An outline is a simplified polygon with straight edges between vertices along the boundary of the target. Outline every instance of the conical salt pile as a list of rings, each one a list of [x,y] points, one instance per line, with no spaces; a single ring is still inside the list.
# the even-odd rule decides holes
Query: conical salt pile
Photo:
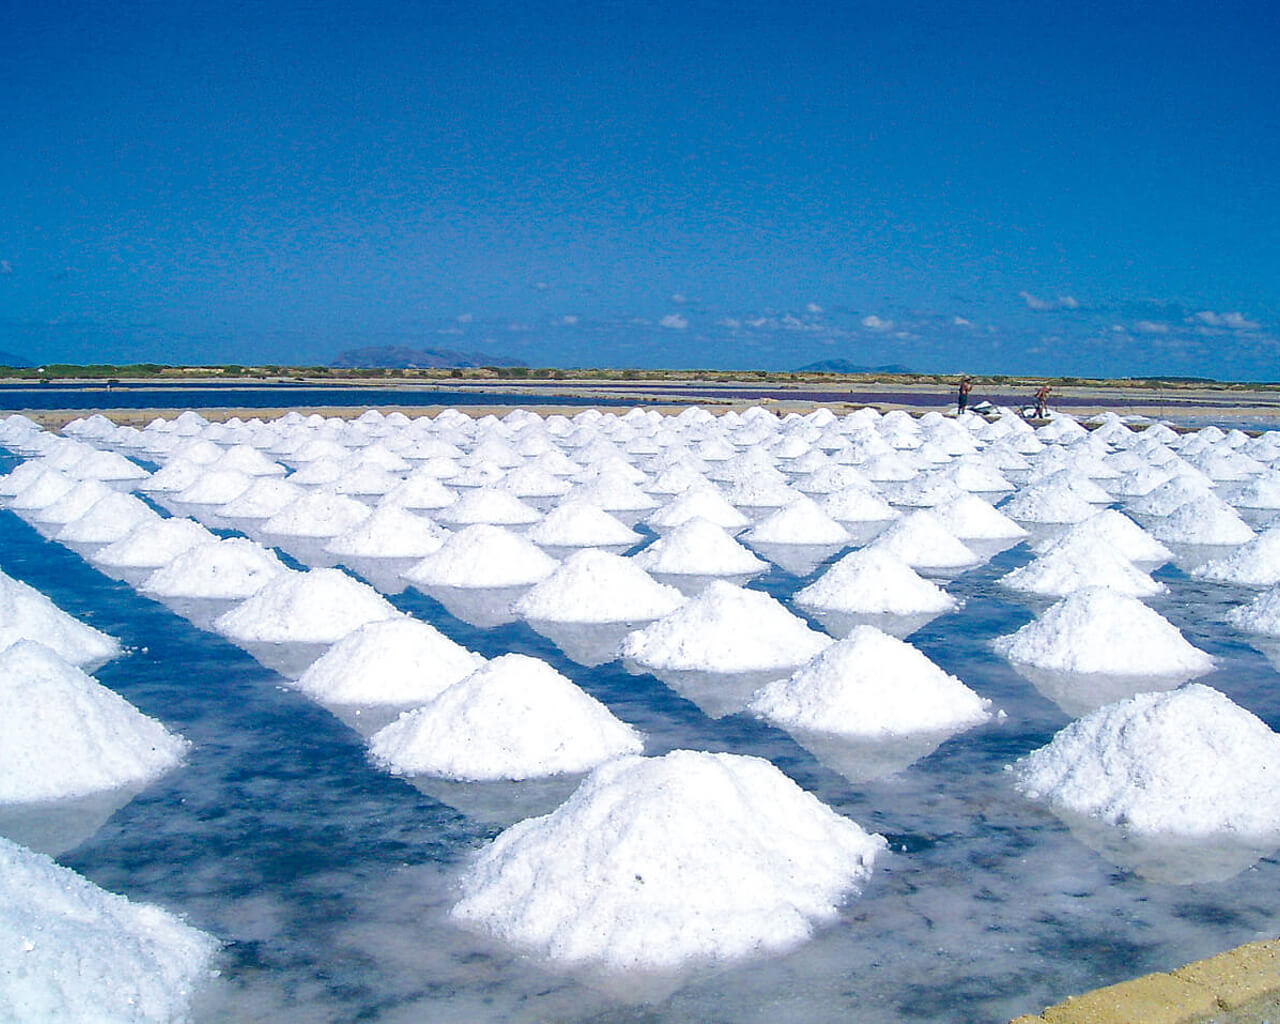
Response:
[[[765,571],[769,565],[735,540],[721,527],[705,519],[694,517],[665,533],[631,558],[634,563],[649,572],[664,575],[687,575],[720,576],[751,575]]]
[[[836,562],[815,581],[797,592],[794,597],[795,605],[806,610],[864,614],[916,615],[952,611],[957,605],[956,601],[940,587],[918,575],[911,567],[889,551],[870,547],[849,553]]]
[[[351,578],[340,570],[320,568],[302,572],[288,572],[275,577],[251,597],[222,615],[212,624],[217,632],[235,641],[251,643],[333,643],[366,623],[398,617],[400,613],[372,588]]]
[[[122,648],[116,639],[80,621],[56,606],[48,597],[29,585],[0,572],[0,651],[21,640],[36,640],[50,648],[64,660],[76,666],[101,664],[120,655]]]

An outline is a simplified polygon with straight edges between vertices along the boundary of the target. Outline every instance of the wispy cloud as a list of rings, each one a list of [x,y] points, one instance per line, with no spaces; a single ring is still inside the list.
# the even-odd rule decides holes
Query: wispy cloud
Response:
[[[1041,312],[1060,310],[1074,310],[1080,307],[1079,301],[1071,295],[1061,295],[1056,298],[1041,298],[1025,290],[1018,293],[1028,308],[1034,311]]]
[[[678,330],[683,330],[688,328],[689,322],[687,318],[677,313],[670,313],[661,318],[659,325],[664,328]]]
[[[1226,312],[1200,311],[1188,318],[1188,322],[1195,323],[1211,328],[1233,330],[1255,330],[1261,327],[1259,323],[1248,319],[1242,312]]]
[[[7,260],[0,260],[0,275],[9,275],[14,272],[12,264]]]
[[[894,326],[894,321],[882,318],[874,314],[870,314],[861,319],[862,326],[870,330],[881,331],[886,331],[891,330]]]
[[[1169,333],[1169,325],[1166,323],[1148,320],[1138,320],[1133,325],[1133,330],[1138,333],[1163,335]]]

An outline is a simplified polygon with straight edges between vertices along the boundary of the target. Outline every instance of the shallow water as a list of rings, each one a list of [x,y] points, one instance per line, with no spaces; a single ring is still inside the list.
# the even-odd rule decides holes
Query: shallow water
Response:
[[[1126,851],[1097,852],[1054,816],[1014,793],[1003,765],[1047,741],[1070,716],[989,650],[990,640],[1027,622],[1038,606],[994,582],[1031,555],[1021,544],[947,584],[965,605],[924,625],[911,642],[1007,713],[1007,718],[952,738],[897,775],[854,783],[785,733],[738,713],[714,719],[650,674],[632,674],[619,664],[581,665],[522,622],[471,626],[413,587],[389,599],[487,657],[515,650],[543,658],[648,734],[648,753],[688,747],[766,756],[804,787],[891,843],[861,897],[850,902],[837,922],[791,953],[677,979],[635,979],[626,987],[552,970],[449,923],[452,882],[466,857],[521,812],[522,798],[538,807],[547,794],[437,788],[434,796],[370,766],[358,731],[298,693],[247,654],[98,572],[6,511],[0,513],[0,568],[40,589],[67,611],[123,639],[130,652],[96,672],[102,682],[195,743],[187,764],[136,796],[58,860],[111,890],[164,905],[227,942],[221,974],[195,1007],[197,1021],[850,1021],[1003,1021],[1087,988],[1178,964],[1275,932],[1280,916],[1280,871],[1273,853],[1225,880],[1170,885],[1116,864]],[[1220,661],[1205,681],[1280,728],[1280,690],[1272,664],[1222,623],[1225,611],[1255,592],[1201,581],[1170,565],[1155,574],[1171,591],[1150,603]],[[785,600],[805,581],[775,567],[750,584]],[[1135,862],[1147,876],[1169,877],[1145,850]],[[817,751],[839,768],[841,752]]]

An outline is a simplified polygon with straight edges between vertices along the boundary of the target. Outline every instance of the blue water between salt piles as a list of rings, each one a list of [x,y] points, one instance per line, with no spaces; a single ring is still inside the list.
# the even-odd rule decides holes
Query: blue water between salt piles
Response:
[[[990,640],[1029,621],[1032,610],[993,582],[1031,556],[1021,544],[947,585],[966,604],[911,636],[912,643],[1007,713],[1008,718],[958,736],[896,776],[856,785],[825,767],[784,733],[741,714],[714,720],[650,675],[630,675],[617,663],[584,669],[522,623],[487,629],[471,627],[412,589],[390,599],[482,655],[525,652],[547,661],[649,735],[648,754],[681,747],[762,755],[842,814],[890,840],[864,892],[811,941],[786,955],[695,974],[678,987],[639,979],[629,991],[602,990],[450,924],[451,886],[468,855],[500,830],[371,767],[358,734],[241,651],[118,583],[5,511],[0,513],[0,569],[37,587],[70,613],[124,640],[129,653],[98,670],[96,678],[195,744],[186,764],[145,790],[59,860],[107,889],[175,911],[226,942],[220,975],[193,1007],[195,1021],[374,1021],[807,1022],[1004,1021],[1088,988],[1180,964],[1276,932],[1280,911],[1278,861],[1271,855],[1226,881],[1179,885],[1147,881],[1094,852],[1048,812],[1015,794],[1003,766],[1046,741],[1071,718],[989,651]],[[1225,611],[1253,592],[1199,582],[1170,565],[1155,573],[1172,591],[1150,603],[1219,661],[1217,671],[1200,679],[1280,727],[1280,692],[1274,667],[1222,623]],[[822,567],[800,580],[777,569],[753,583],[785,601]],[[18,461],[0,457],[0,472]]]

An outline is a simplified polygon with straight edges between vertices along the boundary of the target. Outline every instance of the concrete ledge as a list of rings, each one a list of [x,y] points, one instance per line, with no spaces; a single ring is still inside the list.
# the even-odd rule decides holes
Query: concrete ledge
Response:
[[[1188,964],[1168,973],[1152,974],[1073,997],[1046,1009],[1038,1016],[1019,1016],[1012,1024],[1206,1024],[1211,1021],[1245,1023],[1267,1019],[1280,1004],[1280,939],[1251,943],[1207,959]]]

